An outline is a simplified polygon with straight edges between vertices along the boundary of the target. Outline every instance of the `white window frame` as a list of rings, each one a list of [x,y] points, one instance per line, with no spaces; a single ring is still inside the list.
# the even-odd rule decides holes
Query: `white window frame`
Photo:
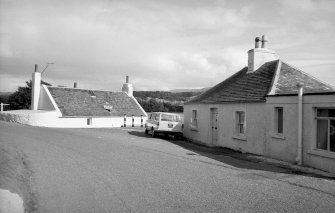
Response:
[[[332,120],[334,120],[335,122],[335,117],[319,117],[318,114],[318,110],[327,109],[331,109],[335,110],[335,108],[329,107],[330,108],[324,107],[318,107],[320,108],[315,108],[315,121],[316,119],[315,126],[315,143],[314,148],[315,150],[325,152],[333,154],[331,155],[335,154],[335,151],[330,151],[330,135],[331,133],[335,134],[334,131],[335,131],[335,127],[331,127],[330,122]],[[317,139],[318,131],[317,133],[318,127],[318,120],[326,120],[327,122],[327,150],[325,149],[318,148]]]
[[[192,110],[192,125],[196,127],[198,127],[198,111],[196,110]]]
[[[241,111],[243,110],[240,111],[236,111],[235,114],[235,133],[238,135],[244,136],[246,133],[246,115],[245,111]],[[244,118],[242,122],[241,123],[241,118],[240,118],[242,113],[244,114]],[[243,128],[243,133],[241,130],[241,125],[244,125],[242,126]]]

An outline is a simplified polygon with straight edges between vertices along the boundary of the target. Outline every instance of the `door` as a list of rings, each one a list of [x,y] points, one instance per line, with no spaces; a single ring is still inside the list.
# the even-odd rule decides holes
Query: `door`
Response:
[[[216,108],[211,108],[211,137],[212,143],[213,145],[217,145],[218,135],[218,109]]]

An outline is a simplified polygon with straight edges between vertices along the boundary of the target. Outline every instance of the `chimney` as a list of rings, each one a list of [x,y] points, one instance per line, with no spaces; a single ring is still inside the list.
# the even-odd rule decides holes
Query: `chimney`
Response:
[[[126,76],[126,82],[127,83],[123,84],[122,91],[123,92],[127,93],[128,96],[133,96],[133,87],[131,83],[129,83],[129,76]]]
[[[267,46],[268,40],[266,35],[263,35],[261,41],[258,36],[255,39],[255,48],[248,51],[248,73],[254,72],[255,71],[261,66],[265,63],[271,61],[275,60],[278,58],[275,56],[275,52],[272,50],[267,49]],[[261,43],[261,47],[259,47],[260,45],[260,41]]]
[[[260,41],[259,37],[256,37],[255,40],[255,48],[259,48],[260,42]]]
[[[77,88],[77,82],[74,82],[74,88]]]
[[[38,110],[38,106],[40,94],[41,82],[41,73],[38,72],[38,66],[39,65],[35,64],[35,71],[32,75],[32,91],[31,106],[31,110]]]
[[[262,37],[262,48],[266,48],[267,46],[267,41],[268,43],[267,37],[268,36],[264,35]]]

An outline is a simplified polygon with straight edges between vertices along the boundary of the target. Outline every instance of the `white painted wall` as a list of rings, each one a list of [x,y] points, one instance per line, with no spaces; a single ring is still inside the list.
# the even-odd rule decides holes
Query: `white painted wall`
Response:
[[[298,126],[298,105],[297,107],[298,100],[298,96],[283,96],[281,97],[268,97],[266,107],[266,121],[267,123],[265,132],[266,136],[265,151],[264,155],[280,160],[286,161],[294,164],[297,156]],[[283,107],[283,135],[281,136],[275,134],[275,107]]]
[[[250,104],[222,104],[218,105],[200,104],[184,105],[184,136],[196,142],[205,144],[211,146],[216,146],[225,147],[244,152],[252,153],[260,155],[264,153],[264,148],[265,136],[264,132],[266,121],[263,117],[265,109],[265,103],[254,103]],[[235,137],[235,115],[236,111],[246,111],[246,129],[245,138]],[[212,144],[211,139],[210,108],[218,108],[218,144]],[[192,130],[190,123],[193,109],[198,110],[198,130]]]
[[[42,85],[42,87],[40,87],[40,94],[38,104],[38,109],[41,110],[47,110],[47,111],[51,110],[55,110],[55,106],[53,104],[51,100],[52,98],[49,97],[48,90],[47,90],[45,85]]]
[[[297,145],[298,137],[297,133],[298,123],[297,116],[298,112],[298,108],[297,104],[298,100],[297,96],[279,96],[275,97],[268,97],[266,103],[234,104],[222,104],[218,105],[202,104],[184,105],[184,121],[185,125],[184,132],[184,136],[195,142],[205,144],[209,146],[216,146],[225,147],[244,152],[263,155],[276,159],[294,163],[297,156]],[[315,108],[320,107],[335,108],[335,95],[307,95],[303,97],[303,165],[335,173],[335,153],[331,153],[326,151],[316,149],[316,131]],[[241,140],[234,138],[235,111],[241,110],[246,110],[246,140]],[[218,144],[212,144],[211,139],[210,108],[218,107],[219,117],[218,125],[219,131],[218,140]],[[284,117],[284,132],[282,136],[274,134],[274,122],[275,115],[274,113],[275,107],[283,107]],[[191,128],[192,109],[198,110],[198,128],[195,130]]]
[[[294,163],[297,155],[297,142],[298,138],[297,133],[297,125],[298,127],[297,118],[297,102],[298,96],[290,96],[288,97],[271,97],[267,98],[267,114],[270,115],[267,120],[269,129],[268,130],[267,138],[266,155],[270,157]],[[335,95],[307,95],[303,97],[303,165],[304,165],[335,173],[335,153],[325,151],[316,149],[316,122],[315,118],[316,114],[315,108],[319,107],[335,108]],[[284,138],[280,139],[272,136],[273,126],[274,121],[273,116],[275,106],[282,106],[284,109]]]
[[[37,111],[25,110],[15,110],[11,111],[5,111],[2,113],[0,113],[0,120],[11,122],[19,123],[34,126],[50,127],[65,128],[98,128],[121,127],[124,123],[124,117],[92,117],[92,125],[87,125],[87,118],[77,118],[79,117],[71,118],[65,118],[59,117],[58,111],[52,110],[54,111],[35,110]],[[134,126],[141,126],[141,117],[134,117]],[[131,117],[127,117],[126,122],[127,127],[132,127],[132,121]],[[145,124],[147,117],[143,117],[143,125]]]

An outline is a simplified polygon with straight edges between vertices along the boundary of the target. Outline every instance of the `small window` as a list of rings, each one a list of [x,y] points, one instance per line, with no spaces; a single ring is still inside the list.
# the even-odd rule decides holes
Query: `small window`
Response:
[[[331,152],[335,152],[335,109],[317,109],[316,124],[316,148],[319,149]]]
[[[274,128],[276,134],[283,134],[283,108],[281,107],[275,107]]]
[[[197,110],[192,110],[192,118],[191,122],[194,127],[197,127],[198,125],[198,121],[197,123],[198,118],[197,114]]]
[[[92,118],[87,118],[87,125],[92,125]]]
[[[239,134],[245,134],[245,112],[243,111],[236,111],[236,124],[235,129],[236,127],[236,133]]]

